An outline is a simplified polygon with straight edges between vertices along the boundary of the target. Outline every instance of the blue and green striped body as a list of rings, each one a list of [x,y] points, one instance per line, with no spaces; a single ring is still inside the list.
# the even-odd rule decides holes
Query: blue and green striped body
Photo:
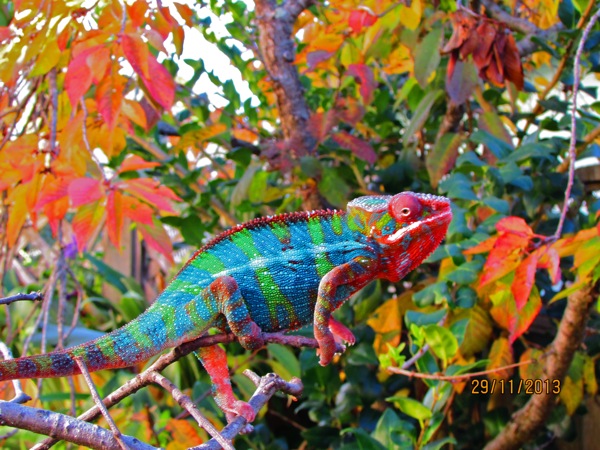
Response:
[[[263,331],[271,332],[296,328],[312,322],[318,287],[323,276],[333,268],[349,262],[359,256],[377,257],[375,245],[362,234],[348,228],[345,212],[321,211],[317,213],[297,213],[258,220],[231,230],[218,237],[197,252],[160,296],[156,302],[170,305],[185,304],[211,283],[222,276],[231,276],[236,280],[251,317]],[[212,315],[207,310],[207,320]]]

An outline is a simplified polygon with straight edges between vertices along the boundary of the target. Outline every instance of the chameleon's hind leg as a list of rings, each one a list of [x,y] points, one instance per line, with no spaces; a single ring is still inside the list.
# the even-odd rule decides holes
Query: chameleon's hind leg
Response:
[[[223,316],[233,334],[237,337],[242,346],[248,349],[257,349],[265,344],[259,327],[251,318],[247,307],[241,295],[236,281],[231,276],[223,276],[210,284],[197,299],[203,303],[196,306]],[[197,355],[207,371],[211,379],[213,388],[213,395],[217,404],[225,413],[229,422],[237,415],[241,415],[249,422],[253,421],[256,413],[252,407],[247,403],[236,399],[232,390],[225,351],[218,346],[199,348]]]

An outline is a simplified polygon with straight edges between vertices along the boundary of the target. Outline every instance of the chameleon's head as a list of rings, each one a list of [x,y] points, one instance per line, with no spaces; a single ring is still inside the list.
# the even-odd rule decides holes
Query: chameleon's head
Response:
[[[383,252],[384,276],[392,281],[396,281],[402,278],[409,272],[422,263],[439,245],[445,236],[452,217],[449,199],[444,197],[410,192],[404,192],[393,196],[371,196],[357,198],[348,204],[349,225],[375,240],[379,243]]]

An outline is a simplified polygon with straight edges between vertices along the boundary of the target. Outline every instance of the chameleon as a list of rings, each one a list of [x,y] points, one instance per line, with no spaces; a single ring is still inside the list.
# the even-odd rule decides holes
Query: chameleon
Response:
[[[138,317],[113,332],[74,347],[50,353],[0,361],[0,380],[70,376],[81,373],[75,358],[83,362],[89,371],[127,367],[143,362],[164,350],[198,338],[214,328],[233,333],[245,349],[258,349],[264,345],[263,332],[280,332],[297,329],[312,322],[318,346],[319,363],[324,366],[331,362],[336,349],[336,339],[353,345],[356,339],[350,330],[332,317],[332,313],[353,294],[377,278],[397,282],[419,265],[437,248],[445,236],[452,217],[450,202],[445,197],[409,192],[392,195],[376,195],[359,197],[349,202],[346,210],[323,210],[288,213],[255,219],[222,232],[196,251],[152,305]],[[236,399],[232,390],[225,352],[219,345],[198,349],[197,355],[210,376],[213,396],[229,422],[239,415],[251,423],[257,414],[248,403]]]

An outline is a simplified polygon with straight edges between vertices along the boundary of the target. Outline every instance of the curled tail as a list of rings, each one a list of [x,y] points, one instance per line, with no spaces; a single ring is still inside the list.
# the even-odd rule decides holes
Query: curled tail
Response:
[[[200,336],[210,327],[212,320],[203,320],[196,316],[194,321],[188,313],[188,304],[177,309],[173,306],[155,303],[144,313],[124,326],[104,336],[72,348],[45,354],[0,361],[0,381],[30,378],[46,378],[76,375],[81,373],[75,358],[80,358],[90,372],[101,370],[128,367],[144,361],[159,353],[164,349],[173,347]]]

